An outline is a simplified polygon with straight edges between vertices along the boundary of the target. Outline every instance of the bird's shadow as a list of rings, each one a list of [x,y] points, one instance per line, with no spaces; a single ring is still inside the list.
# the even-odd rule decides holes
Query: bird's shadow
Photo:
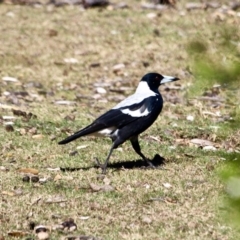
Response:
[[[126,161],[122,162],[110,163],[108,164],[108,168],[111,168],[116,170],[125,169],[146,169],[151,168],[141,159],[139,159],[135,161]],[[157,153],[151,161],[152,164],[157,168],[165,164],[165,159],[158,154]],[[88,170],[92,168],[99,168],[99,167],[96,163],[96,165],[88,167],[80,167],[74,168],[64,167],[60,167],[61,171],[69,171]]]

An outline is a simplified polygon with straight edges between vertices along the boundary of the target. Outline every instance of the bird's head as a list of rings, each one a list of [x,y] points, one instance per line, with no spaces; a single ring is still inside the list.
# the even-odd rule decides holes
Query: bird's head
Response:
[[[148,85],[151,90],[155,92],[156,91],[158,91],[159,86],[162,84],[179,80],[179,78],[175,77],[168,76],[157,74],[159,73],[148,73],[142,77],[141,82],[147,82]]]

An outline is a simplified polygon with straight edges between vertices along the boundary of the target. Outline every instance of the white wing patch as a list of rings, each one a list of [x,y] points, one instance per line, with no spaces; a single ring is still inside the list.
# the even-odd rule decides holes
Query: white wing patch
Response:
[[[134,111],[133,111],[129,109],[122,109],[121,112],[125,114],[127,114],[133,117],[141,117],[146,116],[150,113],[149,112],[147,108],[143,111],[145,112],[141,112],[141,108],[139,109],[138,109]]]

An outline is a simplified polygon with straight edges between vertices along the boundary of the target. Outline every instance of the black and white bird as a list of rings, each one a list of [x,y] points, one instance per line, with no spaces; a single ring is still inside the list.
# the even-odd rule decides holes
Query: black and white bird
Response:
[[[138,139],[139,135],[152,125],[157,118],[161,111],[163,106],[163,100],[158,88],[162,84],[179,80],[179,78],[175,77],[167,76],[156,73],[149,73],[143,76],[134,94],[126,98],[110,110],[99,117],[88,126],[59,142],[59,144],[66,144],[80,137],[88,135],[103,136],[110,137],[113,143],[104,164],[101,165],[102,173],[105,174],[106,172],[108,162],[113,151],[115,149],[129,139],[135,152],[151,167],[154,168],[154,165],[145,157],[141,151]]]

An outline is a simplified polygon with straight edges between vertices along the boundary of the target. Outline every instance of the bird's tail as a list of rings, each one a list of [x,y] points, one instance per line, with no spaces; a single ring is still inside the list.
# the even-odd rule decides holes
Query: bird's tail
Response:
[[[59,142],[57,143],[61,145],[63,144],[66,144],[82,136],[81,131],[80,131],[78,132],[77,132],[70,136]]]
[[[104,127],[104,126],[95,122],[95,123],[92,124],[77,132],[70,136],[59,142],[57,143],[61,145],[63,144],[66,144],[80,137],[88,135],[99,131],[103,129]]]

